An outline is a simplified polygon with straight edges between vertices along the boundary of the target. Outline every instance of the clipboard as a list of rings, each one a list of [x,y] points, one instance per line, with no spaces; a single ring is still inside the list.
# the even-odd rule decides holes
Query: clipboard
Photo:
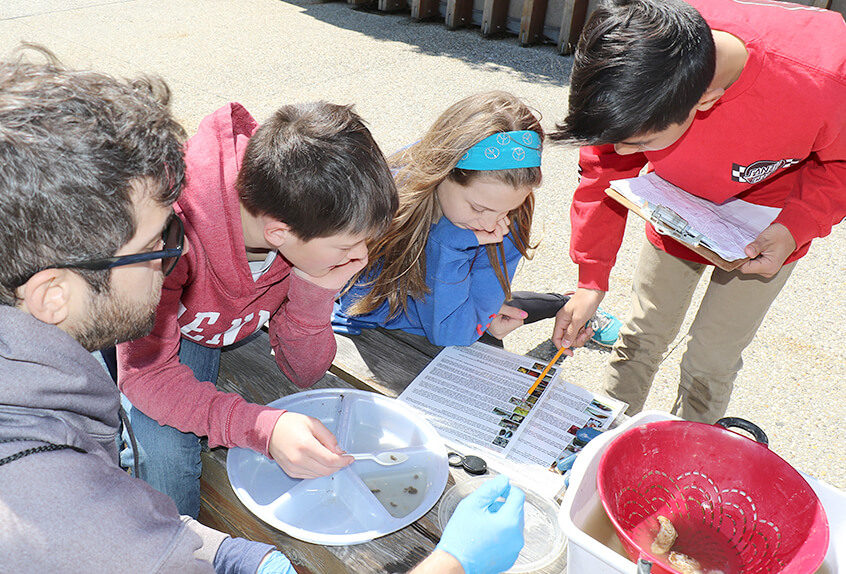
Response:
[[[710,249],[699,243],[704,238],[688,227],[686,221],[669,209],[659,205],[659,215],[657,219],[614,189],[609,187],[605,191],[607,195],[651,224],[660,234],[668,236],[678,241],[691,250],[695,252],[714,265],[726,271],[734,271],[750,259],[745,258],[734,261],[727,261]]]

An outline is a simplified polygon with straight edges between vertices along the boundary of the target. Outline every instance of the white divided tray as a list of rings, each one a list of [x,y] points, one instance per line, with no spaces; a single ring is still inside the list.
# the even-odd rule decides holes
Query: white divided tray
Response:
[[[398,530],[419,519],[435,505],[444,490],[449,474],[445,447],[435,429],[420,415],[403,403],[371,392],[349,389],[321,389],[297,393],[271,402],[269,406],[309,415],[318,419],[337,437],[340,447],[348,452],[369,453],[395,451],[408,455],[408,461],[392,466],[382,466],[373,461],[361,460],[328,477],[304,480],[291,478],[273,461],[249,449],[236,448],[229,451],[227,458],[227,471],[233,490],[245,506],[264,522],[300,540],[325,545],[344,545],[362,543]]]

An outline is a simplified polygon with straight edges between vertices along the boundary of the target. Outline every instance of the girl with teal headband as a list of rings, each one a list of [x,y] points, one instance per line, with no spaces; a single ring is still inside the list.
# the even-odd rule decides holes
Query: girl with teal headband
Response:
[[[369,246],[369,263],[351,288],[342,295],[332,323],[338,331],[354,333],[359,329],[379,326],[424,335],[436,345],[469,345],[484,335],[500,339],[527,321],[553,317],[567,299],[557,294],[511,293],[510,283],[521,258],[531,258],[530,234],[534,204],[533,190],[541,184],[541,153],[544,134],[537,117],[522,101],[507,92],[495,91],[469,96],[447,109],[419,141],[391,157],[400,199],[400,207],[387,233]]]

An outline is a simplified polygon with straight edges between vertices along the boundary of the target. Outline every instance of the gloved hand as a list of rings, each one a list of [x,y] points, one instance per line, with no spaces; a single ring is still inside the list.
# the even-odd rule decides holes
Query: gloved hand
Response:
[[[485,483],[459,503],[444,531],[437,548],[452,555],[460,562],[466,574],[491,574],[505,571],[514,564],[524,544],[524,515],[523,508],[525,496],[522,490],[510,486],[507,476],[499,475]],[[499,497],[505,498],[505,502],[496,502]]]
[[[341,312],[341,308],[338,302],[336,301],[333,306],[333,311],[331,320],[332,328],[335,333],[346,335],[359,335],[361,332],[361,327],[355,324],[358,322],[352,318],[347,316]]]
[[[265,556],[255,574],[297,574],[289,560],[280,551],[272,551]]]

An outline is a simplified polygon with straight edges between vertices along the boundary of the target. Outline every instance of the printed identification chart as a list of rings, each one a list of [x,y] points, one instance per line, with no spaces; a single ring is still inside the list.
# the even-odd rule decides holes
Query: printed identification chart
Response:
[[[563,483],[556,471],[556,461],[577,450],[573,445],[574,434],[584,426],[606,431],[627,405],[614,399],[599,396],[573,384],[560,381],[554,366],[531,395],[526,394],[545,366],[536,359],[502,350],[482,343],[467,347],[446,347],[416,378],[398,398],[422,412],[450,446],[464,454],[477,454],[486,457],[491,466],[514,477],[513,472],[525,473],[527,466],[544,472],[534,477],[533,485],[539,493],[553,496]]]

